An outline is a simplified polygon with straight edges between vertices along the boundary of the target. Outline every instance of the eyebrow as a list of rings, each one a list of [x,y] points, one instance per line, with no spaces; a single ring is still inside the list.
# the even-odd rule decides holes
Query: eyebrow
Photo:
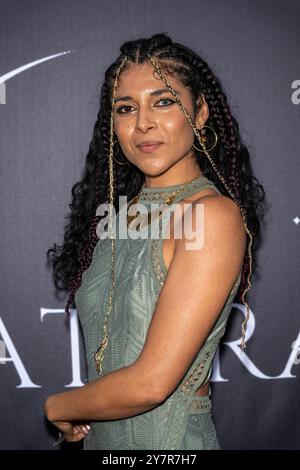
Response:
[[[154,91],[150,93],[150,96],[158,96],[166,92],[170,92],[171,91],[167,88],[162,88],[164,89],[159,89]],[[133,100],[134,98],[130,96],[122,96],[124,97],[120,97],[114,100],[116,104],[118,101],[126,101]],[[175,93],[179,95],[181,94],[176,90],[174,88]]]

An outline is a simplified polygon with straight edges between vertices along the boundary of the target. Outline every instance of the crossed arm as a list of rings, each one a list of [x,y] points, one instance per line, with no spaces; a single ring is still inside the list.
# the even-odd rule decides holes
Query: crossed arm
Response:
[[[144,346],[137,360],[132,364],[109,373],[79,388],[49,396],[44,406],[48,420],[54,422],[83,420],[87,421],[119,419],[136,415],[154,408],[168,397],[180,382],[209,334],[226,301],[241,268],[246,248],[246,235],[238,206],[229,197],[218,195],[201,197],[194,202],[192,212],[192,225],[196,228],[196,204],[204,204],[204,245],[195,249],[186,251],[186,243],[193,241],[184,236],[180,239],[176,239],[174,254],[165,282],[159,296],[148,330]]]

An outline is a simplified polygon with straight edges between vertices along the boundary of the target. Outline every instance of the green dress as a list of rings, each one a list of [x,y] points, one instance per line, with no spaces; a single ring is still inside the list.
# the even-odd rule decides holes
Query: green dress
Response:
[[[220,449],[212,416],[211,388],[208,394],[202,397],[195,396],[196,390],[210,380],[212,369],[212,362],[223,334],[241,278],[241,271],[213,328],[181,382],[167,399],[152,410],[128,418],[92,422],[90,432],[84,439],[83,450],[160,450],[197,450]],[[142,349],[153,312],[167,273],[162,254],[162,244],[163,238],[160,225],[159,236],[134,238],[117,236],[115,240],[115,287],[113,308],[108,318],[108,329],[109,341],[104,354],[103,370],[101,375],[129,365],[137,359]],[[98,378],[93,356],[103,338],[103,322],[108,309],[108,301],[111,282],[110,274],[111,264],[111,238],[97,240],[90,266],[83,273],[81,285],[75,294],[75,301],[84,339],[89,382]],[[163,203],[163,198],[173,191],[182,188],[182,184],[160,188],[144,188],[145,200],[139,199],[142,204]],[[220,193],[214,184],[203,175],[181,193],[176,196],[171,205],[187,197],[204,189],[211,188]],[[120,211],[116,218],[116,233],[118,233]]]

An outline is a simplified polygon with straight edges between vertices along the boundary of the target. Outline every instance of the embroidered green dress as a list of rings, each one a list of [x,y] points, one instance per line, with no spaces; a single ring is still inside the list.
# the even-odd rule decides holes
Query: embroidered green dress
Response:
[[[214,326],[180,384],[166,400],[153,409],[135,416],[116,420],[91,422],[91,430],[84,440],[84,450],[139,450],[197,450],[220,449],[212,416],[210,389],[208,395],[201,397],[195,395],[196,390],[209,381],[212,373],[212,362],[223,334],[241,278],[241,271]],[[164,230],[159,237],[122,238],[118,235],[115,240],[115,287],[113,309],[108,318],[108,329],[109,341],[104,356],[102,375],[131,364],[137,359],[142,349],[153,312],[167,273],[162,254],[162,245]],[[93,356],[103,338],[103,323],[107,312],[110,287],[111,251],[111,239],[107,238],[97,242],[89,268],[83,273],[81,286],[76,292],[75,301],[84,339],[88,372],[88,382],[98,378],[95,362]],[[144,204],[163,203],[164,197],[183,186],[175,185],[162,188],[144,188],[145,200],[141,197],[140,202]],[[173,204],[204,189],[211,188],[220,193],[214,184],[202,175],[174,198]],[[116,232],[118,233],[119,212],[117,216]]]

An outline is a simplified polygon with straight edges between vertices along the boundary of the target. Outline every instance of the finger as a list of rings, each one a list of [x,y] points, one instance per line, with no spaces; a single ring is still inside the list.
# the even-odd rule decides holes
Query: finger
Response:
[[[79,428],[81,428],[81,432],[82,432],[86,435],[87,435],[90,429],[90,427],[88,425],[84,426],[83,425]]]
[[[83,434],[87,435],[90,429],[90,426],[86,425],[74,425],[73,430],[74,428],[74,433],[85,433]]]
[[[73,431],[74,429],[74,433],[76,433],[76,434],[81,432],[80,426],[74,426]]]
[[[77,423],[73,425],[78,426],[83,426],[89,429],[91,428],[90,424],[92,423],[88,422],[77,422]]]
[[[84,424],[75,424],[77,425],[73,425],[73,434],[64,435],[66,436],[66,440],[70,442],[76,442],[82,439],[87,436],[91,428],[92,427],[88,424],[82,425]]]
[[[85,438],[85,434],[80,432],[76,434],[71,436],[69,434],[66,438],[67,441],[70,442],[77,442]]]

